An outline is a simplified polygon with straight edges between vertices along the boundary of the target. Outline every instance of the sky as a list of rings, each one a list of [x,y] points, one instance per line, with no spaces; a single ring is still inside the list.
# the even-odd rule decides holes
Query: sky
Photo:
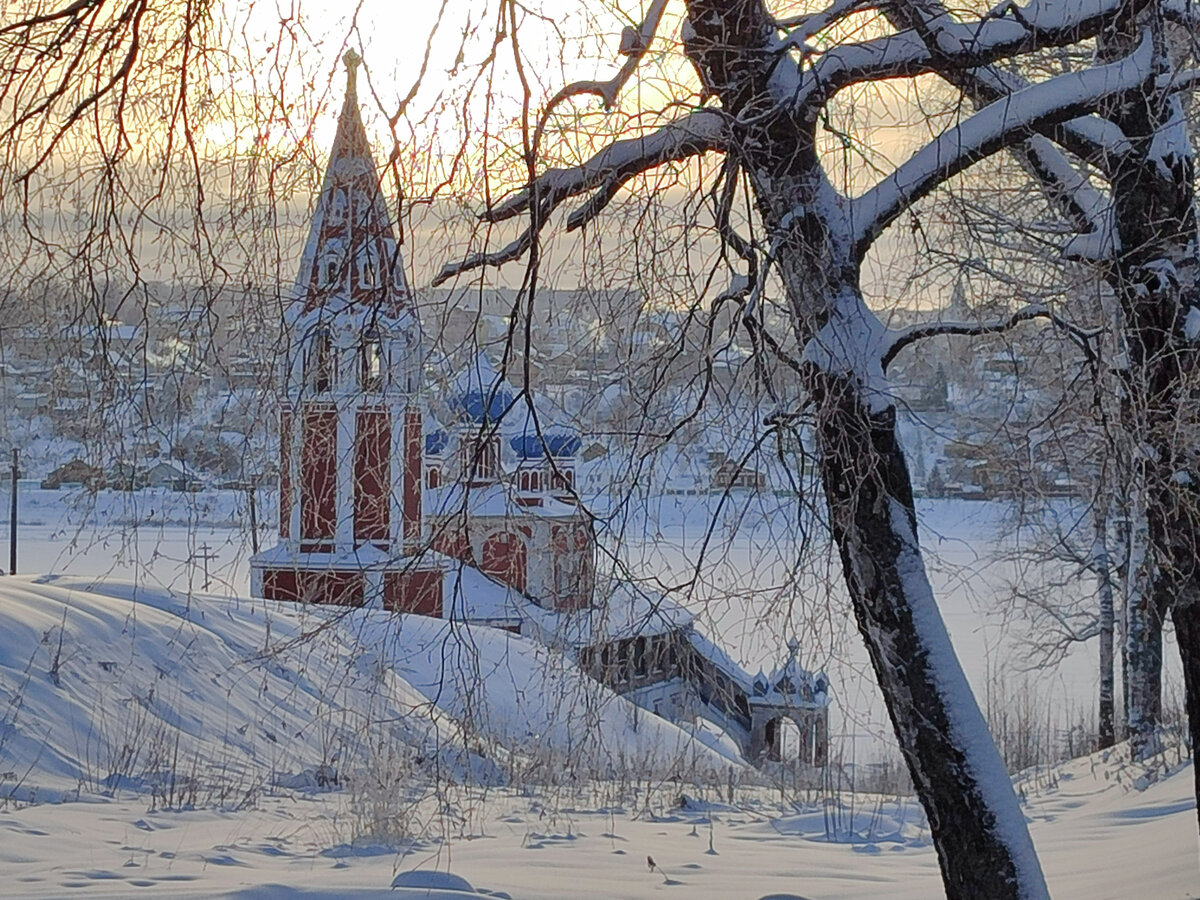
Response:
[[[482,207],[519,185],[526,171],[520,157],[522,92],[528,86],[530,115],[536,116],[550,95],[575,79],[608,78],[619,69],[620,29],[641,19],[643,3],[622,1],[628,15],[606,2],[531,0],[518,27],[522,69],[514,65],[511,41],[498,40],[500,0],[429,0],[400,3],[374,0],[348,5],[331,0],[230,0],[216,18],[210,82],[199,88],[188,127],[206,166],[202,199],[189,179],[188,148],[177,138],[174,149],[179,167],[167,189],[134,168],[157,165],[165,111],[152,103],[128,112],[135,153],[120,157],[131,173],[125,204],[136,209],[141,234],[126,240],[161,280],[181,271],[200,278],[187,255],[213,235],[238,229],[213,252],[218,267],[268,252],[290,257],[276,267],[286,272],[292,264],[333,136],[346,85],[341,56],[352,46],[364,56],[358,90],[364,120],[381,162],[394,152],[394,168],[383,176],[388,195],[406,197],[403,205],[414,283],[426,283],[446,260],[480,247],[473,220]],[[569,165],[589,156],[606,141],[652,127],[698,101],[695,79],[678,43],[682,2],[674,2],[648,57],[612,111],[604,111],[595,97],[573,101],[551,125],[538,166]],[[888,88],[883,94],[846,94],[830,122],[844,128],[850,116],[873,127],[860,131],[871,165],[854,154],[834,153],[831,176],[836,185],[856,191],[906,155],[930,126],[911,95]],[[47,172],[39,211],[56,236],[103,205],[101,167],[89,169],[65,152]],[[680,206],[704,169],[689,165],[656,171],[642,186],[665,199],[653,227],[675,243],[684,215],[706,222],[712,217]],[[627,269],[632,263],[617,257],[633,227],[650,228],[643,214],[612,208],[590,230],[609,247],[608,265]],[[555,272],[566,282],[595,271],[596,253],[584,254],[577,237],[558,235],[551,249]],[[866,269],[868,283],[892,277],[891,251]],[[203,202],[212,213],[203,234],[194,227],[191,212]],[[519,263],[499,275],[501,284],[521,281]],[[273,211],[248,223],[244,211],[266,205]],[[511,237],[511,230],[491,236],[494,245]],[[160,73],[170,98],[170,72]],[[101,243],[113,235],[105,223]],[[670,206],[680,210],[672,224]]]

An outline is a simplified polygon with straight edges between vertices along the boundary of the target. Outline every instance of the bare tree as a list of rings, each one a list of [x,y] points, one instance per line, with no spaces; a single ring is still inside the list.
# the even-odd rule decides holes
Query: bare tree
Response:
[[[783,354],[780,337],[765,327],[759,311],[770,273],[781,283],[797,355],[784,360],[805,392],[820,454],[819,464],[830,520],[856,616],[919,795],[929,815],[949,897],[1044,897],[1042,877],[1001,764],[948,641],[928,583],[917,542],[911,487],[884,370],[898,349],[931,332],[923,327],[891,334],[864,304],[858,270],[871,243],[897,216],[938,185],[988,154],[1088,111],[1111,96],[1141,88],[1149,78],[1154,44],[1147,38],[1125,58],[1084,72],[1050,78],[982,110],[940,136],[868,191],[852,199],[833,188],[823,167],[816,133],[822,111],[839,90],[852,85],[915,75],[951,65],[969,70],[1046,47],[1073,44],[1094,35],[1116,10],[1101,3],[1050,10],[1011,7],[967,25],[946,20],[936,45],[916,26],[861,43],[835,43],[822,53],[811,42],[860,10],[860,4],[842,2],[813,15],[777,19],[761,0],[724,3],[688,2],[682,42],[709,103],[651,134],[613,144],[576,168],[536,172],[539,150],[555,103],[582,93],[597,93],[609,102],[635,69],[627,63],[613,81],[575,85],[560,92],[525,135],[529,184],[486,214],[495,222],[527,213],[531,224],[508,247],[447,266],[441,277],[530,255],[529,290],[536,289],[539,235],[556,208],[571,197],[590,195],[566,222],[574,229],[592,221],[632,176],[669,161],[720,151],[746,177],[766,238],[757,246],[721,225],[729,246],[748,266],[728,294],[740,303],[743,324],[761,345]],[[634,61],[650,46],[664,3],[654,3],[640,28],[626,31],[626,48]],[[1050,315],[1045,309],[1030,309],[1020,316]]]
[[[1071,148],[1107,148],[1112,135],[1076,119],[1117,99],[1130,131],[1155,132],[1133,101],[1158,89],[1162,58],[1159,32],[1137,27],[1143,5],[1096,0],[1003,7],[961,23],[937,9],[902,7],[903,20],[876,38],[837,40],[877,6],[843,0],[811,15],[779,15],[763,0],[688,0],[681,42],[695,77],[676,86],[667,107],[695,107],[654,132],[616,141],[573,167],[542,170],[556,109],[582,96],[597,96],[611,106],[634,79],[666,19],[666,0],[653,0],[640,24],[623,31],[621,50],[628,58],[613,78],[567,85],[531,120],[528,73],[521,71],[524,189],[490,206],[488,220],[497,223],[527,215],[530,224],[507,246],[446,267],[445,280],[473,268],[526,258],[525,299],[536,294],[542,262],[541,235],[561,204],[585,196],[566,226],[580,229],[598,217],[632,178],[666,164],[723,153],[721,179],[713,188],[715,229],[740,267],[717,300],[733,306],[754,347],[803,392],[802,407],[777,409],[766,426],[787,431],[803,418],[812,421],[829,520],[856,616],[914,782],[929,816],[950,897],[1042,897],[1046,889],[1021,814],[939,617],[918,545],[912,491],[885,369],[900,349],[932,334],[977,334],[1055,313],[1039,304],[1015,311],[998,322],[888,330],[864,302],[859,269],[875,239],[918,200],[988,154],[1033,138],[1027,146],[1040,148],[1047,133]],[[36,169],[102,102],[114,105],[98,164],[106,174],[123,144],[123,107],[138,88],[127,77],[145,47],[141,25],[160,12],[172,62],[158,70],[166,85],[189,99],[188,54],[203,12],[189,7],[181,25],[152,3],[34,6],[8,29],[39,54],[34,70],[70,86],[68,92],[33,91],[63,105],[21,104],[12,147],[24,128],[47,128],[29,167]],[[868,190],[852,198],[832,185],[819,134],[828,104],[847,87],[934,73],[966,73],[990,85],[978,112],[943,133]],[[988,81],[990,65],[1093,39],[1106,31],[1106,59],[1091,68],[999,89]],[[1161,325],[1162,304],[1180,290],[1153,253],[1124,263],[1124,293],[1132,311],[1147,307],[1145,327],[1132,332],[1140,349]],[[1132,208],[1161,155],[1149,154],[1113,184],[1130,184],[1121,246],[1141,248],[1164,237],[1160,223],[1148,237],[1149,216]],[[1089,205],[1076,173],[1055,169],[1051,176],[1074,186],[1061,200],[1095,244],[1113,233],[1109,223]],[[505,0],[498,5],[496,38],[484,72],[507,40],[520,71],[523,5]],[[1152,391],[1155,429],[1177,408],[1179,380],[1172,369],[1164,374],[1171,387]],[[762,240],[737,233],[733,211],[743,182]],[[1170,492],[1150,503],[1155,546],[1168,544]],[[194,152],[186,102],[166,132]],[[1143,378],[1144,361],[1161,355],[1153,348],[1135,353],[1130,384],[1163,383],[1157,377]],[[1148,479],[1152,491],[1171,492],[1180,479]],[[1153,463],[1169,477],[1181,470],[1170,455]],[[206,249],[211,239],[200,215],[192,233]],[[1030,165],[1056,166],[1061,157],[1035,152]],[[71,59],[84,60],[90,77],[73,81]],[[30,66],[20,51],[8,60],[13,73]],[[772,293],[780,293],[782,316],[766,312]],[[1162,200],[1178,213],[1178,191]],[[1179,332],[1178,303],[1167,321]],[[99,227],[105,241],[121,229]],[[197,154],[184,152],[184,173]],[[1185,229],[1168,229],[1177,244]],[[1169,565],[1183,566],[1182,548]]]

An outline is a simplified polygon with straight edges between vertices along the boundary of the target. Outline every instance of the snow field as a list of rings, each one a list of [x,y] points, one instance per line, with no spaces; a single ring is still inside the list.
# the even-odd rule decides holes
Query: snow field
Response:
[[[826,812],[819,804],[796,807],[764,789],[738,789],[734,805],[692,796],[680,807],[677,786],[659,785],[623,808],[585,803],[590,798],[562,793],[554,804],[506,788],[474,791],[454,797],[461,817],[401,844],[347,843],[349,793],[280,792],[261,795],[253,808],[147,812],[146,801],[130,797],[0,810],[0,874],[9,896],[37,898],[76,895],[100,897],[157,896],[254,898],[459,897],[504,897],[526,900],[682,897],[718,900],[928,900],[942,895],[936,857],[913,801],[867,796],[855,798],[854,828],[828,841]],[[1023,806],[1054,897],[1058,900],[1182,900],[1198,896],[1196,826],[1190,764],[1158,766],[1158,779],[1140,791],[1133,786],[1127,761],[1097,756],[1057,767]],[[456,875],[474,886],[474,894],[446,890],[453,881],[428,875],[408,876],[414,881],[439,885],[436,891],[393,892],[389,887],[399,875],[431,871]],[[609,787],[592,784],[592,801]]]

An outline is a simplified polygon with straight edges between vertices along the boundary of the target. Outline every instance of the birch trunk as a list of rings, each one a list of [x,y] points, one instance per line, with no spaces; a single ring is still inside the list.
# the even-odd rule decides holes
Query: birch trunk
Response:
[[[1115,617],[1111,561],[1108,551],[1107,521],[1108,517],[1108,504],[1097,504],[1094,521],[1093,567],[1098,579],[1099,655],[1099,685],[1098,742],[1100,750],[1112,747],[1115,742],[1115,706],[1114,649]]]
[[[1195,756],[1200,744],[1200,599],[1192,597],[1189,602],[1175,604],[1171,611],[1182,663],[1189,732],[1193,756],[1193,770],[1196,796],[1200,798],[1200,766],[1195,765]],[[1197,815],[1200,820],[1200,804],[1197,804]]]

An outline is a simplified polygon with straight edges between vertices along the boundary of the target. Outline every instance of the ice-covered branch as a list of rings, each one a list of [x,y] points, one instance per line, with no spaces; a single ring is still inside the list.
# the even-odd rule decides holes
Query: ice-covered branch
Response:
[[[1036,0],[1020,7],[1012,0],[1005,0],[976,22],[960,22],[940,4],[931,5],[932,14],[914,19],[912,25],[921,31],[933,51],[948,59],[965,58],[989,45],[1008,45],[1014,48],[1040,49],[1065,43],[1074,43],[1096,34],[1119,13],[1130,14],[1147,5],[1150,0],[1141,0],[1131,3],[1127,0]]]
[[[1134,12],[1150,0],[1037,0],[1022,7],[1008,2],[977,21],[962,23],[952,17],[940,4],[929,4],[927,14],[906,16],[907,28],[898,33],[859,43],[842,44],[815,59],[793,84],[783,86],[792,103],[814,109],[847,86],[857,83],[945,71],[949,68],[968,69],[984,67],[999,60],[1052,47],[1066,46],[1094,37],[1116,12]]]
[[[599,96],[604,102],[606,109],[615,106],[621,89],[634,73],[653,40],[668,0],[653,0],[641,25],[636,29],[628,25],[623,31],[619,51],[626,59],[617,74],[607,80],[583,80],[572,83],[559,90],[548,102],[538,124],[537,133],[539,138],[551,113],[556,106],[572,97],[590,95]]]
[[[796,48],[803,49],[808,40],[827,29],[847,15],[871,10],[877,7],[877,0],[835,0],[830,6],[814,14],[793,17],[776,21],[777,26],[785,33],[780,40],[780,49]]]
[[[1186,27],[1194,34],[1200,32],[1200,6],[1193,0],[1161,0],[1159,7],[1164,18],[1173,23]]]
[[[1074,343],[1082,349],[1089,359],[1094,359],[1095,352],[1091,344],[1100,333],[1083,329],[1058,315],[1042,303],[1034,303],[1023,307],[1005,318],[987,322],[936,322],[917,324],[890,333],[881,358],[881,366],[885,371],[901,350],[913,343],[932,337],[949,335],[978,336],[1003,333],[1022,323],[1038,319],[1046,319],[1070,337]]]
[[[550,216],[565,200],[590,192],[595,192],[568,220],[568,228],[577,228],[585,224],[603,209],[622,185],[635,176],[670,161],[678,161],[724,148],[727,141],[726,115],[716,110],[701,110],[689,114],[648,135],[615,142],[576,167],[550,169],[538,177],[534,183],[484,213],[482,218],[491,222],[505,221],[528,211],[532,202],[538,203],[537,227],[544,227]],[[488,253],[479,253],[445,266],[433,282],[439,284],[465,271],[486,266],[498,266],[518,258],[531,247],[534,234],[531,226],[503,249]]]
[[[1200,85],[1200,69],[1186,69],[1170,72],[1159,76],[1157,87],[1160,91],[1171,93],[1186,93],[1195,91]]]
[[[1060,75],[992,103],[939,136],[866,193],[852,202],[851,213],[855,231],[855,246],[860,259],[873,241],[899,214],[944,181],[991,153],[1032,136],[1041,125],[1075,118],[1108,97],[1135,88],[1153,77],[1154,47],[1148,33],[1130,55],[1112,63],[1079,72]]]
[[[1041,185],[1051,202],[1068,218],[1079,233],[1063,247],[1063,256],[1069,259],[1100,261],[1112,258],[1119,247],[1119,237],[1116,230],[1112,205],[1109,197],[1096,188],[1047,138],[1039,135],[1031,138],[1015,151]]]
[[[1106,174],[1132,149],[1129,140],[1114,122],[1092,115],[1054,124],[1042,130],[1045,136],[1036,136],[1012,148],[1012,153],[1041,186],[1049,201],[1079,233],[1063,248],[1064,256],[1075,259],[1101,260],[1111,258],[1120,243],[1114,226],[1111,200],[1058,149],[1063,147]],[[1017,72],[990,66],[967,69],[951,66],[940,69],[938,74],[961,90],[979,108],[1029,86],[1030,82]],[[946,13],[941,0],[898,0],[885,8],[889,19],[898,27],[904,28],[917,21],[927,22]],[[928,26],[919,29],[931,40]]]
[[[532,189],[526,187],[483,214],[485,221],[498,222],[509,219],[526,211],[535,192],[542,201],[556,206],[565,199],[600,187],[617,178],[627,179],[635,174],[649,170],[667,161],[679,160],[711,150],[723,149],[727,138],[726,116],[719,111],[706,109],[691,113],[647,135],[614,142],[577,167],[550,169],[538,177]]]

